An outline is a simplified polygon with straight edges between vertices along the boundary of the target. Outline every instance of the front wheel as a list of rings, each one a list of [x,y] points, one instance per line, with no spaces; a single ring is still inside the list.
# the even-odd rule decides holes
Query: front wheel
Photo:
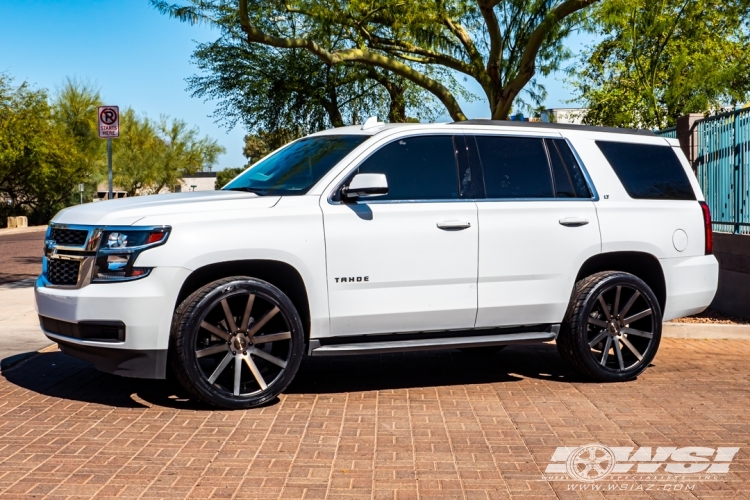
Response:
[[[219,280],[205,286],[193,293],[178,307],[172,324],[170,361],[174,374],[183,387],[199,399],[214,406],[229,409],[241,409],[259,406],[271,400],[287,387],[298,370],[304,350],[304,332],[301,320],[293,304],[283,292],[268,282],[246,277],[233,277]]]
[[[558,349],[563,358],[578,371],[593,379],[610,382],[632,380],[647,368],[656,354],[661,339],[662,313],[658,301],[649,286],[636,276],[624,272],[606,271],[585,278],[577,284],[557,342]]]

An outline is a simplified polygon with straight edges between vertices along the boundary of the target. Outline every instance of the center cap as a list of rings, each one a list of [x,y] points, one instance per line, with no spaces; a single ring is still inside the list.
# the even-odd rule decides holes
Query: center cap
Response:
[[[238,351],[246,351],[249,344],[249,342],[245,336],[243,335],[237,335],[234,339],[233,343],[233,347]]]

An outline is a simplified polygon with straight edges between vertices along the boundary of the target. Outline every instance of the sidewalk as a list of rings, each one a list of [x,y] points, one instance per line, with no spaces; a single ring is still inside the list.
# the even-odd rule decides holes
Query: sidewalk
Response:
[[[16,354],[37,351],[53,343],[41,333],[37,314],[34,308],[33,290],[34,279],[28,279],[19,282],[0,284],[0,361]]]

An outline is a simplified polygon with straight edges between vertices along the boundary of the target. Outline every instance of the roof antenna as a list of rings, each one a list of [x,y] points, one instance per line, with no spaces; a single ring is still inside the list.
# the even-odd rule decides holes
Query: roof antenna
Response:
[[[373,128],[379,127],[384,125],[384,123],[383,122],[379,122],[377,116],[370,116],[364,123],[361,127],[361,130],[367,130]]]

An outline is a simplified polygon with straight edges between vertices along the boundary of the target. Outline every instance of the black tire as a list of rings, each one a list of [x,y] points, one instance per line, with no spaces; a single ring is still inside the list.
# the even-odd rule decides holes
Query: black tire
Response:
[[[624,272],[606,271],[586,277],[576,284],[557,342],[557,348],[564,360],[577,371],[589,378],[606,382],[618,382],[632,380],[648,368],[656,353],[661,339],[662,313],[658,300],[648,285],[636,276]]]
[[[296,374],[304,353],[304,329],[299,315],[289,298],[279,289],[267,282],[249,277],[238,276],[215,281],[197,290],[181,303],[174,315],[171,330],[170,365],[178,382],[197,399],[214,406],[226,409],[245,409],[263,405],[277,397],[288,385]]]

